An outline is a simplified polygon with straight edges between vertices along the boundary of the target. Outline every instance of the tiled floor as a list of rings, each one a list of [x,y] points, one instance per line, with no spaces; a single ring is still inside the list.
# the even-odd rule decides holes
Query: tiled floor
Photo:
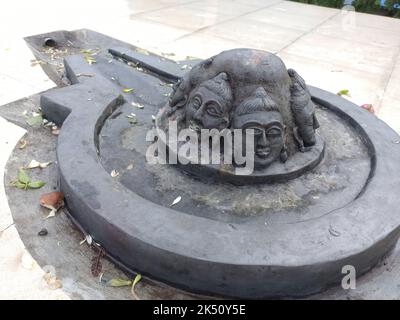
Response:
[[[399,72],[394,70],[395,65],[400,63],[400,20],[364,14],[344,14],[341,10],[301,4],[282,0],[145,0],[84,1],[71,0],[62,5],[50,0],[24,1],[17,0],[10,2],[3,1],[0,5],[0,105],[30,94],[49,88],[53,85],[38,66],[30,67],[30,61],[33,57],[22,40],[23,36],[61,29],[90,28],[160,53],[175,53],[176,58],[195,56],[203,58],[234,47],[253,47],[278,53],[284,60],[287,66],[297,68],[309,83],[334,92],[347,88],[351,94],[351,100],[358,104],[373,103],[380,116],[396,129],[400,131],[400,124],[393,120],[389,115],[400,113],[397,109],[399,82],[395,80]]]
[[[174,53],[176,59],[192,56],[205,58],[224,50],[237,47],[252,47],[275,52],[283,59],[287,67],[293,67],[311,84],[333,92],[348,88],[351,94],[350,100],[358,104],[372,103],[381,118],[400,133],[400,20],[364,14],[345,13],[340,10],[307,5],[280,0],[117,0],[110,1],[86,0],[70,0],[66,1],[44,0],[27,1],[26,0],[0,1],[0,105],[54,87],[39,66],[31,66],[32,55],[22,38],[30,35],[63,29],[70,30],[84,28],[92,29],[158,53]],[[35,292],[13,286],[12,278],[36,281],[40,271],[27,272],[20,268],[28,258],[23,258],[26,254],[15,227],[11,226],[9,230],[0,234],[1,241],[6,244],[0,252],[0,280],[3,288],[15,288],[13,297],[27,297],[36,296]],[[0,145],[0,172],[1,176],[11,148],[22,134],[15,126],[0,119],[0,141],[11,141]],[[0,189],[0,228],[13,223],[5,199],[4,190]],[[47,292],[40,293],[47,298]]]

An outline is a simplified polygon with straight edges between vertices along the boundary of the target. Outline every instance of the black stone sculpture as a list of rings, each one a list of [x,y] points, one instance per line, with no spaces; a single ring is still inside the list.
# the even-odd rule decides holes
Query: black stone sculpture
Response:
[[[231,166],[206,166],[215,177],[223,170],[222,179],[236,183],[248,183],[271,182],[293,178],[309,170],[319,163],[323,156],[323,141],[316,138],[316,130],[319,126],[315,113],[315,107],[304,80],[292,69],[287,70],[281,59],[272,53],[251,49],[233,49],[221,53],[197,64],[175,84],[168,106],[161,113],[160,129],[167,130],[167,120],[177,121],[179,129],[190,128],[199,131],[203,129],[240,129],[243,133],[241,139],[243,143],[242,150],[246,150],[246,129],[253,129],[254,141],[254,168],[259,171],[238,180]],[[297,153],[312,151],[314,146],[314,152],[311,163],[303,160],[308,157],[298,156],[295,160],[291,157]],[[187,166],[183,169],[199,176],[204,176],[204,168]],[[289,172],[286,166],[278,164],[290,160],[296,169]],[[275,170],[267,170],[273,162],[278,162]]]
[[[277,56],[259,50],[243,49],[227,51],[203,61],[173,61],[89,30],[70,31],[63,31],[31,37],[27,39],[37,59],[44,61],[43,68],[60,87],[43,93],[40,101],[44,117],[62,126],[57,145],[57,162],[59,173],[59,189],[64,193],[69,216],[87,234],[106,251],[108,257],[130,272],[136,272],[193,292],[242,298],[301,297],[317,293],[342,282],[344,266],[354,266],[357,277],[367,272],[394,248],[400,235],[400,175],[392,174],[400,171],[400,136],[372,114],[343,98],[315,87],[306,86],[303,79],[293,70],[288,70]],[[252,127],[262,134],[255,140],[258,168],[249,176],[235,174],[235,166],[205,165],[149,165],[144,154],[151,143],[145,140],[146,132],[163,130],[172,119],[178,120],[182,127],[198,126],[230,129]],[[50,38],[64,59],[56,62],[44,47]],[[84,58],[88,48],[97,50],[90,65]],[[136,114],[137,122],[129,122],[132,112]],[[63,63],[66,69],[61,70],[56,63]]]

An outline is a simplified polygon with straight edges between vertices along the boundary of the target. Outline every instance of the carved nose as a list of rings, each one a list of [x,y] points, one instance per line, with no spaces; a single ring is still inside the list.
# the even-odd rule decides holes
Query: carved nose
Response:
[[[194,115],[193,119],[194,117],[194,121],[195,120],[200,123],[202,122],[203,109],[201,106],[196,112]]]
[[[268,140],[266,136],[266,134],[267,133],[263,132],[260,137],[258,143],[261,146],[265,147],[269,145]]]

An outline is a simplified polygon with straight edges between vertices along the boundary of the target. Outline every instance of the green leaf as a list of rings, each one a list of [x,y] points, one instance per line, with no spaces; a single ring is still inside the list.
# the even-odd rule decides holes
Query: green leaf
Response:
[[[44,186],[46,183],[42,181],[36,181],[34,182],[29,182],[27,185],[29,190],[30,189],[38,189]]]
[[[128,280],[116,278],[109,280],[106,284],[107,286],[116,287],[131,286],[133,282],[131,281],[133,280]]]
[[[133,282],[132,286],[135,287],[136,284],[140,281],[142,277],[141,274],[137,274]]]
[[[33,127],[37,127],[41,126],[41,125],[43,121],[43,119],[41,115],[37,115],[27,119],[26,122],[29,126]]]
[[[27,188],[27,184],[22,183],[18,181],[14,181],[10,183],[11,186],[21,189],[25,189]]]
[[[20,169],[18,175],[18,181],[21,183],[26,185],[27,184],[31,181],[29,177],[26,172],[22,169]]]
[[[344,96],[349,96],[350,98],[350,95],[349,90],[345,89],[341,90],[336,94],[340,96],[346,95]]]
[[[131,88],[127,88],[123,89],[124,94],[125,93],[129,93],[133,91],[135,89]]]

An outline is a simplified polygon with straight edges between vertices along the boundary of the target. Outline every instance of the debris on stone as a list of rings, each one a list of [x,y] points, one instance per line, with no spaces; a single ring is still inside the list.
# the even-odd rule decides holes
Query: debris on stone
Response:
[[[365,109],[365,110],[369,111],[369,112],[374,114],[375,112],[374,108],[372,104],[364,104],[360,106],[362,107],[361,108]]]
[[[47,162],[39,162],[33,159],[25,168],[25,169],[29,169],[40,168],[42,169],[46,168],[52,164],[52,162],[51,161]]]
[[[332,236],[337,237],[338,237],[342,234],[340,232],[336,230],[331,226],[329,228],[329,232]]]
[[[44,186],[46,183],[42,181],[38,181],[32,182],[30,178],[23,168],[21,168],[18,173],[18,179],[11,182],[10,185],[17,188],[25,190],[32,189],[38,189]]]
[[[27,119],[26,118],[26,122],[29,126],[34,127],[40,127],[42,125],[43,121],[42,115],[39,113],[33,112],[31,117]]]
[[[93,242],[93,238],[92,240],[91,234],[90,236],[89,234],[85,236],[85,240],[84,238],[80,243],[80,245],[84,244],[86,241],[90,247]]]
[[[91,259],[91,272],[94,277],[98,277],[101,273],[102,269],[102,257],[103,257],[105,253],[103,248],[100,248],[99,253]]]
[[[140,299],[136,293],[135,288],[135,287],[139,281],[140,281],[142,277],[141,274],[137,274],[134,280],[133,279],[133,283],[131,289],[131,293],[135,300],[140,300]]]
[[[342,89],[344,90],[340,90],[337,94],[337,95],[342,96],[346,96],[351,97],[350,93],[348,89]]]
[[[75,76],[80,77],[94,77],[94,74],[79,73]]]
[[[129,164],[126,168],[126,170],[132,170],[133,168],[133,164]]]
[[[143,105],[136,102],[132,102],[131,105],[138,108],[138,109],[142,109],[145,107]]]
[[[136,48],[135,51],[142,54],[147,55],[149,55],[149,52],[147,50],[140,48]]]
[[[135,90],[132,88],[124,88],[123,91],[125,93],[129,93]]]
[[[47,272],[43,277],[43,278],[47,284],[49,288],[49,289],[54,290],[61,288],[62,288],[62,282],[49,272]]]
[[[115,178],[115,177],[119,176],[119,172],[116,170],[112,170],[111,173],[111,177]]]
[[[46,228],[44,228],[42,229],[38,232],[39,237],[40,236],[44,236],[48,235],[48,230]]]
[[[52,217],[54,217],[57,212],[60,208],[64,206],[64,194],[61,192],[50,192],[52,193],[43,194],[40,198],[40,205],[51,210],[46,219]]]
[[[28,143],[26,139],[21,139],[19,142],[19,148],[20,150],[24,149],[27,145],[27,143]]]
[[[41,60],[35,59],[34,59],[30,61],[31,63],[31,67],[35,67],[34,66],[46,64],[47,63]]]
[[[60,128],[59,130],[56,126],[55,130],[53,127],[51,133],[54,135],[58,136],[60,133]]]
[[[137,122],[136,114],[134,113],[130,113],[132,114],[127,115],[128,120],[129,118],[129,123],[134,124],[138,123]]]
[[[172,203],[170,206],[171,207],[179,203],[182,199],[181,195],[180,197],[179,195]]]

